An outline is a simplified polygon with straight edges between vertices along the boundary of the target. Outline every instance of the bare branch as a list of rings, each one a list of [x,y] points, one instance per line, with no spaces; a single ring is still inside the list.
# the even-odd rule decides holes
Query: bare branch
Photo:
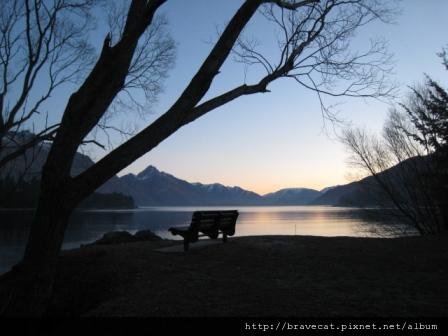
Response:
[[[265,0],[264,3],[273,3],[282,8],[284,8],[290,10],[296,10],[301,7],[311,4],[320,2],[318,1],[320,0],[306,0],[297,2],[295,1],[274,0],[273,0]]]
[[[94,49],[88,45],[86,33],[94,26],[89,13],[95,0],[18,0],[5,3],[0,15],[0,154],[3,163],[7,157],[16,158],[11,152],[7,156],[1,151],[5,148],[1,143],[11,139],[14,133],[19,133],[26,129],[34,129],[36,117],[43,113],[40,109],[51,98],[52,94],[58,87],[67,83],[75,82],[82,78],[90,67]],[[54,131],[54,127],[48,128],[44,127],[39,130],[35,130],[35,138],[28,143],[36,145],[39,141],[49,139],[44,135]],[[18,147],[19,153],[24,151]]]
[[[92,139],[93,140],[84,140],[81,144],[81,145],[94,144],[104,150],[106,150],[106,146],[102,144],[97,141]]]
[[[363,52],[354,52],[349,49],[350,41],[358,28],[374,20],[381,19],[388,22],[395,10],[376,1],[366,1],[356,0],[350,1],[336,0],[334,1],[312,1],[306,2],[286,1],[266,1],[263,13],[264,17],[278,27],[278,40],[279,52],[277,58],[272,57],[268,58],[258,48],[262,43],[246,37],[241,37],[234,48],[234,53],[237,60],[246,66],[261,65],[267,74],[272,74],[280,69],[284,72],[279,77],[293,78],[298,84],[317,93],[322,109],[330,111],[324,100],[325,95],[336,97],[370,97],[378,99],[393,97],[395,92],[395,85],[387,81],[387,76],[391,71],[391,57],[387,52],[386,42],[382,40],[371,40],[370,48]]]

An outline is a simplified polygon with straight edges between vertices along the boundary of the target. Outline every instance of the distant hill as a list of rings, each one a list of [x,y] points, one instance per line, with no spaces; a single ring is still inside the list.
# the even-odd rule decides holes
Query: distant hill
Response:
[[[329,188],[319,196],[309,203],[312,205],[352,206],[364,207],[365,206],[387,206],[391,205],[389,198],[380,187],[376,179],[372,176],[368,176],[358,181]],[[403,182],[402,172],[406,170],[406,176],[413,176],[415,173],[415,179],[419,178],[416,174],[422,174],[426,168],[430,157],[413,157],[379,173],[378,175],[381,180],[386,181],[397,190],[404,188]],[[407,178],[406,183],[413,179]]]
[[[319,191],[321,195],[332,189],[333,189],[339,186],[339,185],[335,186],[332,186],[324,188]]]
[[[243,189],[237,186],[227,186],[217,183],[211,184],[191,183],[164,172],[160,171],[155,167],[151,165],[137,175],[132,174],[128,174],[120,178],[111,180],[98,190],[105,192],[118,192],[132,196],[138,206],[159,206],[168,205],[172,206],[207,205],[304,205],[309,203],[321,194],[319,191],[305,188],[290,188],[284,189],[262,196],[254,192]]]
[[[37,206],[38,197],[40,185],[40,177],[42,169],[48,155],[50,148],[49,144],[44,143],[35,148],[27,150],[24,155],[9,163],[0,171],[0,208],[33,208]],[[121,182],[119,178],[115,176],[109,182],[109,192],[107,189],[101,190],[101,188],[91,195],[80,204],[77,208],[102,208],[100,209],[135,208],[135,203],[129,193],[124,194],[113,190],[115,185],[120,186]],[[94,164],[89,156],[76,152],[71,170],[72,176],[76,176]],[[17,140],[25,141],[28,135],[26,131],[22,133]],[[19,185],[15,181],[20,178],[21,181]]]
[[[343,206],[365,206],[370,204],[375,203],[374,197],[369,198],[368,193],[364,185],[365,181],[359,182],[354,182],[344,185],[340,185],[329,189],[325,191],[309,203],[311,205],[320,205]]]
[[[10,178],[0,179],[0,208],[16,209],[19,208],[36,208],[40,189],[40,181],[37,179],[27,180],[23,180],[19,182],[15,181]],[[78,205],[78,209],[131,209],[136,207],[132,197],[118,193],[106,193],[94,192]]]
[[[22,177],[23,172],[25,172],[24,179],[28,181],[36,179],[40,179],[41,172],[50,150],[50,144],[46,143],[42,143],[34,148],[29,149],[21,156],[2,167],[0,174],[0,179],[7,177],[15,178]],[[94,163],[89,156],[77,152],[75,155],[71,170],[72,177],[73,176],[77,175],[94,164]],[[9,152],[8,149],[12,149],[14,145],[19,145],[24,142],[31,136],[29,132],[22,132],[16,140],[17,144],[8,143],[4,144],[5,149],[1,153],[6,156]]]
[[[287,188],[271,193],[267,194],[263,196],[263,200],[264,204],[269,205],[307,205],[321,195],[319,191],[311,189],[305,188]]]
[[[245,190],[239,187],[228,187],[217,183],[213,184],[190,183],[184,180],[176,178],[172,175],[160,171],[153,166],[149,166],[137,175],[129,174],[119,178],[119,181],[110,181],[98,190],[103,190],[119,192],[132,196],[138,206],[185,205],[258,205],[263,201],[261,196],[253,192]]]

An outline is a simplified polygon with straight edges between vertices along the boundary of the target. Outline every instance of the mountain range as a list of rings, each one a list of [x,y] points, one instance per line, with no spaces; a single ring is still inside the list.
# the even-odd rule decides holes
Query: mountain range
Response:
[[[367,206],[386,205],[384,199],[378,199],[381,194],[375,179],[371,176],[344,185],[332,186],[319,190],[304,188],[287,188],[263,195],[235,186],[227,186],[217,183],[210,184],[192,183],[178,178],[165,172],[160,171],[155,167],[150,165],[137,175],[129,174],[119,177],[115,176],[99,189],[98,192],[105,193],[119,193],[133,197],[136,206],[179,206],[200,205],[204,206],[211,205],[240,205],[251,206],[274,205],[316,205],[339,206]],[[382,172],[383,176],[389,176],[388,178],[394,180],[394,175],[401,169],[398,165]]]
[[[210,184],[192,183],[178,178],[170,174],[161,171],[150,165],[138,174],[128,174],[121,177],[115,176],[98,189],[96,193],[105,194],[111,194],[116,193],[132,197],[136,206],[163,206],[224,205],[318,205],[351,206],[375,204],[375,200],[365,187],[373,181],[368,177],[360,181],[338,186],[334,186],[318,190],[303,188],[287,188],[263,195],[235,186],[227,186],[217,183]],[[48,153],[49,146],[42,146],[37,153],[32,153],[34,161],[27,171],[30,178],[39,175]],[[77,152],[72,167],[72,174],[75,176],[95,163],[86,155]],[[14,165],[20,167],[20,160]],[[20,172],[20,168],[14,170]]]
[[[155,166],[149,166],[137,175],[132,174],[128,174],[119,178],[113,178],[104,185],[98,191],[106,193],[117,192],[127,195],[132,196],[137,206],[184,205],[184,206],[191,205],[303,205],[309,203],[321,194],[319,191],[305,188],[290,188],[267,194],[263,196],[251,191],[246,190],[236,186],[230,187],[217,183],[211,184],[191,183],[164,172],[160,171]]]

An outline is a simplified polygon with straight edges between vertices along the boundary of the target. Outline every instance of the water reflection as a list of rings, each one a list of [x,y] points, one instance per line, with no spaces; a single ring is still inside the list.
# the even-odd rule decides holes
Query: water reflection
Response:
[[[308,206],[283,206],[281,207],[154,207],[131,210],[99,211],[86,211],[74,213],[67,228],[63,248],[67,249],[76,248],[80,245],[99,239],[104,233],[109,231],[126,230],[133,233],[139,230],[148,229],[165,238],[173,238],[167,230],[169,227],[189,225],[192,212],[197,210],[238,209],[240,213],[237,224],[236,235],[240,236],[251,235],[307,235],[330,236],[381,236],[390,234],[384,229],[391,225],[400,226],[391,218],[378,219],[375,213],[380,214],[381,210],[371,210],[367,212],[362,209]],[[6,271],[10,266],[19,261],[23,253],[33,215],[33,211],[0,211],[0,272]]]

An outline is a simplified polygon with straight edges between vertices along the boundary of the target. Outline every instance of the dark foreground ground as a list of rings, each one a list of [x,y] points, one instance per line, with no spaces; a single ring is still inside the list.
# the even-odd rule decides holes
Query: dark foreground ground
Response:
[[[104,246],[95,246],[64,252],[60,259],[59,273],[49,315],[126,316],[293,316],[298,317],[369,316],[448,316],[448,237],[417,237],[390,239],[301,237],[287,236],[233,237],[225,244],[218,244],[183,253],[162,253],[154,250],[160,247],[178,244],[170,241],[142,242]]]

